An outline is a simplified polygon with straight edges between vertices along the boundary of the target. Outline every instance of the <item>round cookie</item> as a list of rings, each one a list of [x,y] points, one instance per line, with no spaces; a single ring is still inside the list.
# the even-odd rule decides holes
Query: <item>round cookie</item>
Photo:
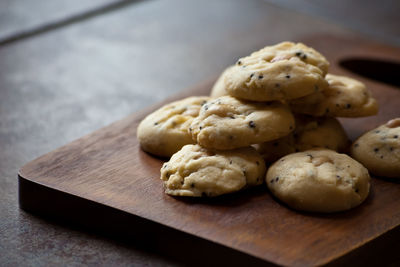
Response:
[[[223,71],[223,72],[219,77],[213,86],[210,93],[210,97],[216,98],[217,97],[228,95],[227,90],[226,92],[224,81],[226,73],[234,66],[231,66],[229,67]]]
[[[295,146],[296,151],[303,151],[317,147],[330,149],[339,152],[347,152],[350,142],[348,137],[342,126],[339,121],[335,118],[329,117],[320,117],[302,116],[298,113],[296,116],[296,128],[294,132]]]
[[[300,152],[288,155],[273,164],[269,169],[266,176],[266,183],[272,194],[292,208],[299,210],[326,213],[347,210],[357,206],[363,202],[367,197],[369,193],[370,183],[370,177],[367,169],[355,160],[344,154],[340,154],[331,150],[309,150],[304,152]]]
[[[230,95],[240,98],[255,101],[261,101],[288,100],[302,97],[327,88],[328,84],[324,77],[327,71],[329,64],[323,56],[313,49],[306,46],[300,43],[296,44],[289,42],[284,42],[273,46],[268,46],[246,57],[239,59],[233,67],[227,70],[224,81],[226,90]]]
[[[329,117],[313,117],[299,114],[295,114],[295,121],[296,127],[294,131],[287,136],[279,139],[259,144],[255,146],[256,150],[261,154],[266,162],[273,162],[285,155],[299,151],[303,151],[314,148],[325,148],[340,152],[346,152],[350,144],[347,135],[339,121],[335,118]]]
[[[354,142],[351,148],[351,156],[362,163],[371,173],[379,176],[400,178],[400,118],[396,118],[364,134]]]
[[[325,78],[329,82],[329,87],[323,91],[317,92],[307,96],[290,101],[290,107],[294,112],[318,116],[347,117],[361,117],[375,115],[378,111],[378,104],[364,84],[352,78],[337,75],[327,74]]]
[[[279,138],[289,134],[293,130],[295,125],[293,116],[287,106],[279,102],[261,103],[248,102],[237,99],[230,96],[224,96],[211,100],[201,108],[199,116],[194,119],[189,129],[194,140],[200,145],[204,147],[225,150],[248,146],[252,144],[260,143]]]
[[[177,101],[171,103],[164,106],[145,117],[140,123],[137,130],[137,136],[143,150],[155,155],[165,157],[169,157],[176,152],[183,146],[187,144],[191,144],[195,143],[188,131],[190,125],[194,117],[198,116],[201,106],[211,98],[203,96],[196,96],[194,97],[190,97]]]
[[[192,196],[194,197],[207,196],[211,197],[234,192],[247,187],[261,184],[265,175],[266,168],[263,160],[259,154],[251,147],[227,151],[220,151],[210,150],[203,148],[198,145],[186,145],[171,157],[170,161],[165,163],[161,169],[161,178],[164,182],[165,189],[165,193],[177,196]]]

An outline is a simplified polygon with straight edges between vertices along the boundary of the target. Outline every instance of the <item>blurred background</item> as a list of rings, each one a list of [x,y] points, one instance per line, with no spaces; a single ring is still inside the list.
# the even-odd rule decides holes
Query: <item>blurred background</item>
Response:
[[[283,0],[213,1],[172,1],[56,0],[27,1],[21,0],[0,0],[0,217],[0,266],[23,266],[54,265],[62,261],[70,265],[91,264],[110,265],[117,262],[121,265],[176,265],[176,261],[149,251],[95,234],[90,234],[71,227],[58,225],[21,211],[18,207],[17,181],[16,176],[19,168],[25,163],[43,154],[97,129],[198,83],[215,77],[227,66],[234,63],[236,59],[264,46],[286,40],[296,41],[306,36],[324,34],[343,36],[357,36],[394,46],[400,47],[400,1],[390,0],[373,1]]]

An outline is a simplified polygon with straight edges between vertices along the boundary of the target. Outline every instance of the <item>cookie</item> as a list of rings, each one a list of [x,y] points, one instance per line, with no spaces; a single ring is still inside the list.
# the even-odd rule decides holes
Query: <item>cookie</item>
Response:
[[[223,72],[219,77],[213,86],[210,93],[210,97],[216,98],[217,97],[228,95],[227,90],[226,92],[224,81],[226,73],[234,66],[230,66],[225,70]]]
[[[273,46],[268,46],[246,57],[239,59],[235,65],[226,72],[224,81],[226,90],[229,94],[235,97],[255,101],[261,101],[288,100],[302,97],[326,88],[328,84],[324,77],[327,71],[329,64],[323,56],[313,49],[306,46],[300,43],[296,44],[288,42],[284,42]]]
[[[266,168],[263,160],[259,154],[251,147],[225,151],[209,150],[198,145],[185,145],[182,149],[173,155],[169,161],[165,163],[161,169],[161,178],[164,182],[165,189],[165,193],[177,196],[188,196],[197,197],[206,196],[211,197],[234,192],[245,188],[249,186],[253,186],[261,184],[265,175]]]
[[[202,106],[199,116],[193,120],[189,129],[195,142],[204,147],[225,150],[249,146],[252,144],[260,143],[279,138],[289,134],[295,127],[293,115],[287,106],[279,102],[262,103],[248,102],[240,100],[230,96],[223,96],[212,100]]]
[[[288,155],[274,163],[269,169],[266,176],[266,182],[268,187],[273,195],[289,206],[298,210],[327,213],[347,210],[355,207],[362,203],[367,197],[369,193],[370,183],[370,177],[367,169],[355,160],[344,154],[340,154],[331,150],[309,150]]]
[[[330,86],[325,90],[300,98],[290,101],[290,106],[294,112],[318,116],[347,117],[361,117],[375,115],[378,111],[378,104],[364,84],[354,79],[343,76],[328,74],[327,73],[326,78]]]
[[[145,117],[140,123],[137,130],[137,137],[143,150],[155,155],[165,157],[169,157],[176,152],[183,146],[187,144],[191,144],[195,143],[188,130],[191,123],[194,117],[198,116],[201,105],[205,104],[210,98],[203,96],[197,96],[193,97],[190,97],[177,101],[171,103],[164,106]]]
[[[288,154],[300,151],[303,151],[314,148],[325,148],[340,152],[346,152],[350,144],[350,142],[345,131],[340,123],[336,118],[328,117],[313,117],[299,114],[295,114],[295,121],[296,127],[294,131],[287,136],[279,139],[259,144],[255,146],[256,150],[261,154],[266,162],[273,162],[277,160],[281,157]]]
[[[354,142],[351,148],[351,156],[362,163],[371,173],[379,176],[388,177],[400,178],[400,118],[396,118],[364,134]]]

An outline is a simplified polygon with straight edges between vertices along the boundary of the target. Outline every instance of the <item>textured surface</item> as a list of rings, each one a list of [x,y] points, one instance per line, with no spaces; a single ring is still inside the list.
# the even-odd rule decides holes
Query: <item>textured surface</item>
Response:
[[[185,145],[195,143],[189,131],[193,118],[198,117],[201,106],[207,103],[210,97],[198,96],[194,96],[169,103],[150,114],[138,125],[137,137],[141,145],[142,149],[154,155],[169,157],[179,150]]]
[[[64,1],[60,0],[56,1],[46,0],[35,2],[24,0],[4,0],[0,2],[0,41],[4,41],[15,38],[16,36],[47,27],[53,24],[57,24],[71,20],[71,18],[81,17],[90,14],[91,11],[100,9],[108,5],[114,5],[119,1],[115,0],[74,0]]]
[[[347,1],[343,0],[339,1],[321,0],[263,0],[266,2],[305,14],[358,31],[376,40],[383,41],[400,46],[400,28],[397,26],[400,25],[400,16],[398,16],[398,11],[400,7],[400,2],[396,0],[382,0],[378,2],[374,0],[357,0]]]
[[[185,145],[182,149],[172,156],[170,160],[164,163],[161,169],[161,178],[164,182],[165,189],[165,193],[178,196],[212,197],[235,192],[250,186],[262,185],[266,170],[264,162],[259,154],[252,148],[248,147],[240,149],[225,151],[214,151],[203,148],[198,145]]]
[[[15,266],[55,265],[60,262],[71,265],[94,264],[111,265],[116,262],[122,265],[165,265],[172,261],[129,246],[44,220],[18,209],[16,173],[22,165],[36,157],[164,98],[222,71],[225,67],[234,63],[236,59],[264,46],[284,40],[295,40],[304,35],[323,32],[335,34],[349,32],[329,23],[275,7],[261,1],[224,1],[201,3],[182,1],[151,1],[136,4],[49,32],[0,47],[0,215],[0,265]],[[22,13],[35,19],[35,24],[25,24],[26,19],[16,15],[15,22],[12,14],[1,15],[1,31],[16,34],[17,28],[9,32],[10,24],[36,27],[46,14],[41,12],[44,1],[29,4],[25,1],[0,1],[10,9],[0,8],[2,12],[18,14],[21,6],[25,9]],[[370,7],[372,18],[385,22],[384,33],[391,29],[394,34],[399,28],[395,21],[398,17],[377,16],[379,9]],[[72,7],[75,11],[91,1],[74,1],[79,7]],[[57,12],[47,9],[49,13],[59,13],[68,9],[57,6]],[[368,23],[366,31],[371,30],[371,17],[362,23]],[[348,7],[349,1],[340,1]],[[348,18],[356,18],[358,13]],[[396,8],[388,8],[394,12]]]
[[[268,170],[266,181],[268,187],[273,195],[294,209],[306,211],[325,212],[327,213],[347,210],[356,207],[366,199],[370,191],[370,177],[367,169],[358,162],[344,154],[340,154],[331,150],[309,150],[307,151],[290,154],[276,161]]]
[[[364,165],[372,174],[388,177],[400,178],[400,116],[370,131],[365,133],[355,141],[351,148],[351,152],[352,156]]]

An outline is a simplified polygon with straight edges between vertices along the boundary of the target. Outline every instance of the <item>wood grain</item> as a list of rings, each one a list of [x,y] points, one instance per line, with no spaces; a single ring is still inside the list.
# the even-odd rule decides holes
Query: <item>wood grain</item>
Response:
[[[111,210],[119,210],[131,216],[143,219],[156,226],[170,228],[189,235],[196,239],[206,240],[215,246],[225,247],[266,262],[283,265],[321,265],[335,262],[361,248],[371,241],[398,227],[400,223],[400,185],[396,182],[379,179],[373,179],[371,196],[362,205],[348,212],[324,215],[296,212],[272,198],[264,186],[239,193],[210,199],[191,199],[170,197],[164,194],[159,174],[162,160],[151,156],[141,151],[136,139],[136,127],[144,116],[161,104],[130,116],[47,154],[25,165],[19,172],[20,186],[20,201],[21,207],[31,211],[38,210],[48,214],[53,213],[62,214],[63,210],[53,208],[46,211],[44,207],[52,205],[52,199],[56,199],[61,207],[66,207],[66,195],[76,197],[82,200],[106,206]],[[349,57],[368,57],[400,61],[400,50],[358,39],[345,39],[329,36],[313,36],[301,40],[319,50],[331,61],[331,72],[352,76],[366,83],[380,103],[381,109],[377,116],[359,119],[340,119],[352,140],[362,133],[400,114],[400,90],[391,86],[357,76],[339,67],[338,62]],[[203,95],[208,93],[214,79],[172,98],[176,99],[191,95]],[[69,212],[70,219],[80,221],[79,213]],[[36,192],[41,192],[40,198],[29,190],[34,186]],[[145,226],[131,231],[146,231]],[[81,206],[77,205],[73,209],[79,210]],[[102,216],[109,215],[106,210]],[[62,196],[56,198],[53,194]],[[52,198],[46,198],[46,194]]]

